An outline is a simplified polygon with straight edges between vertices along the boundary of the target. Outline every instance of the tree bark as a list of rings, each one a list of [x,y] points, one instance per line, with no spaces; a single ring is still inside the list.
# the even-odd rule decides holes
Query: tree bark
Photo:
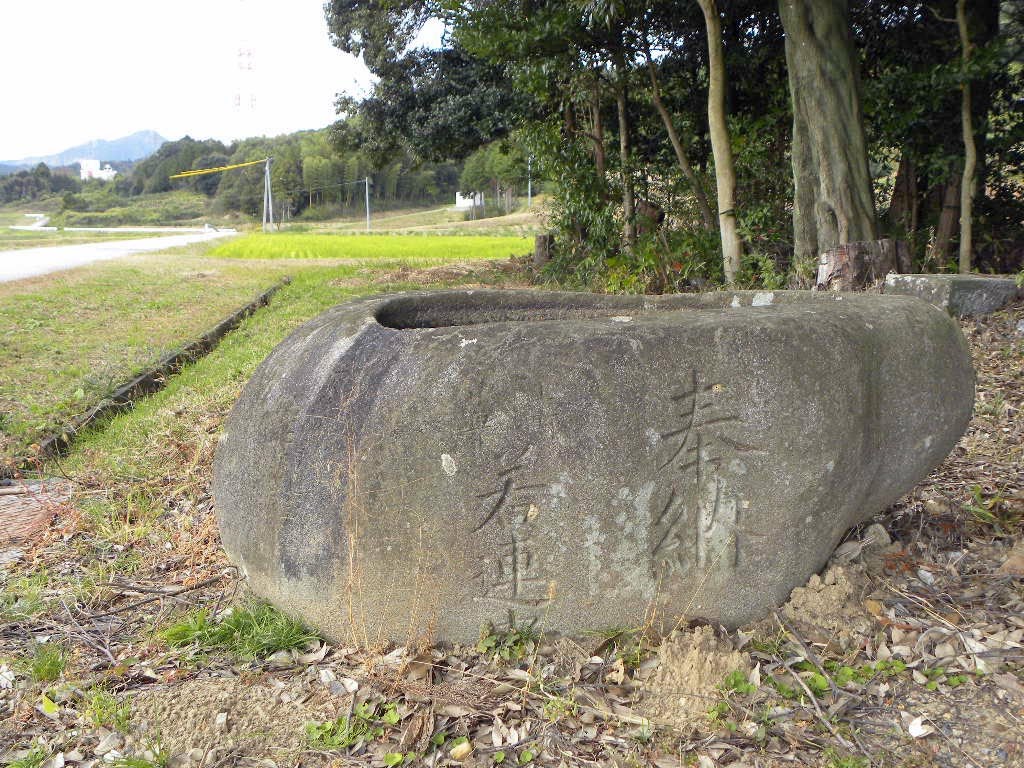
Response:
[[[953,175],[944,188],[942,205],[937,222],[934,239],[929,254],[930,260],[938,266],[943,267],[949,261],[951,240],[956,227],[959,210],[957,202],[960,196],[959,179]]]
[[[534,252],[533,257],[533,265],[535,269],[540,269],[550,262],[554,245],[554,235],[550,234],[541,234],[535,236]]]
[[[961,117],[965,157],[960,193],[960,220],[959,273],[966,274],[971,271],[972,241],[972,211],[977,153],[975,142],[971,106],[971,85],[969,77],[969,65],[972,52],[966,13],[966,0],[957,0],[957,22],[962,52],[962,78]]]
[[[877,239],[877,227],[862,117],[857,64],[848,17],[847,0],[780,0],[779,9],[785,32],[785,48],[794,120],[793,125],[792,154],[795,194],[793,219],[795,260],[816,259],[823,252],[849,242]]]
[[[736,227],[735,204],[735,177],[730,138],[725,113],[725,97],[726,79],[720,21],[715,0],[698,0],[705,19],[709,57],[708,121],[715,167],[719,215],[719,225],[723,255],[723,265],[726,281],[732,284],[740,268],[741,245]]]
[[[625,63],[620,57],[616,62],[617,77],[616,88],[616,99],[619,129],[620,158],[622,181],[623,211],[623,238],[627,249],[631,250],[636,245],[635,198],[632,169],[630,138],[630,130],[626,89],[626,68]]]
[[[917,230],[918,216],[917,170],[912,157],[908,151],[904,151],[899,162],[892,196],[886,216],[889,228],[905,235],[909,236]]]
[[[593,132],[592,139],[594,144],[595,166],[597,174],[602,181],[606,179],[606,153],[604,143],[604,130],[601,115],[600,87],[595,78],[595,82],[592,90],[591,105]]]
[[[654,104],[662,120],[676,155],[678,164],[684,176],[689,182],[696,199],[704,227],[707,231],[714,231],[716,227],[715,218],[700,180],[689,161],[684,148],[675,127],[672,117],[663,102],[654,64],[648,51],[646,51],[647,63],[652,89],[652,96]]]
[[[816,289],[839,291],[862,290],[883,281],[889,272],[906,273],[910,268],[910,258],[907,244],[902,240],[883,239],[847,243],[825,251],[820,258],[816,285]]]

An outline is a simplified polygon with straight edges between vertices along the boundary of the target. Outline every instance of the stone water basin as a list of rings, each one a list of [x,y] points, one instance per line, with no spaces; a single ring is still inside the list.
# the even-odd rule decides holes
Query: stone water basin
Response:
[[[307,323],[282,342],[255,371],[230,415],[215,459],[214,495],[224,546],[255,592],[338,641],[476,640],[482,623],[529,622],[564,633],[640,623],[653,610],[667,622],[698,615],[733,627],[769,612],[824,565],[845,532],[895,502],[941,462],[964,431],[971,413],[975,378],[960,328],[944,313],[917,298],[804,292],[726,292],[658,297],[606,296],[563,292],[463,290],[377,296],[341,304]]]

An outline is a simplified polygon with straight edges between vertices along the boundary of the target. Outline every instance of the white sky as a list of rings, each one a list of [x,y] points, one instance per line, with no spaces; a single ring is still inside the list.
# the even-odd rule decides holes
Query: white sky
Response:
[[[93,139],[113,139],[151,128],[170,140],[182,137],[232,139],[325,127],[335,119],[333,103],[337,92],[363,93],[372,80],[362,63],[330,46],[321,0],[177,0],[157,3],[150,0],[0,0],[0,70],[6,74],[0,121],[0,160],[52,154]],[[239,68],[239,49],[253,50],[253,70]]]

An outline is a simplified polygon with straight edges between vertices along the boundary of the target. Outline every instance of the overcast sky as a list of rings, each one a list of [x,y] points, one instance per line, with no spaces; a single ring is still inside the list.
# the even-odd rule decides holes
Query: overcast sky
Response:
[[[172,140],[184,135],[225,140],[324,127],[334,120],[333,100],[337,92],[360,93],[370,85],[370,77],[362,63],[330,46],[323,14],[323,0],[180,0],[158,3],[145,0],[3,0],[0,4],[0,70],[5,74],[0,140],[0,160],[51,154],[94,139],[113,139],[149,128]]]

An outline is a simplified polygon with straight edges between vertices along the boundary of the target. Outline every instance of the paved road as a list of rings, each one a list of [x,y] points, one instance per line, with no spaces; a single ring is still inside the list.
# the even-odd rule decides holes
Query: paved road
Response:
[[[235,230],[216,230],[208,232],[137,239],[115,240],[76,245],[56,246],[0,251],[0,283],[72,268],[92,262],[202,242],[235,234]]]

